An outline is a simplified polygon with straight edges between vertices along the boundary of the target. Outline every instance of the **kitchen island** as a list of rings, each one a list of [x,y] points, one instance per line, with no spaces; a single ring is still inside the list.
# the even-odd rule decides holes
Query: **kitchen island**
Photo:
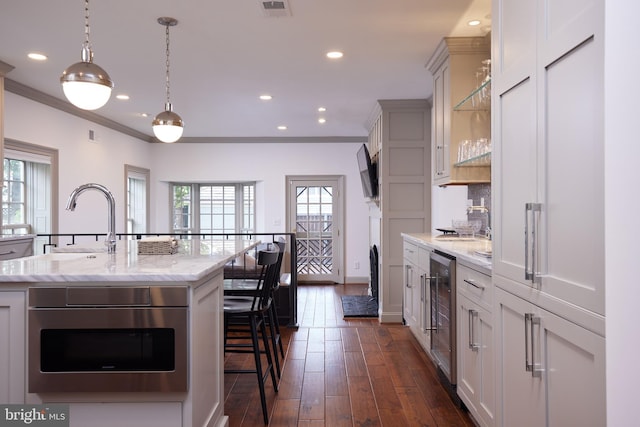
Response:
[[[178,241],[178,252],[171,255],[138,255],[137,241],[119,241],[115,254],[107,254],[104,248],[62,248],[66,251],[0,262],[0,403],[25,404],[69,403],[69,420],[72,427],[134,426],[177,427],[225,426],[229,421],[224,415],[223,382],[223,267],[228,261],[258,245],[259,241],[194,239]],[[39,363],[40,357],[31,337],[39,335],[29,330],[36,323],[31,321],[34,308],[29,296],[35,290],[63,288],[68,297],[97,289],[115,290],[121,294],[129,288],[139,291],[158,287],[177,289],[184,293],[184,338],[178,340],[179,331],[175,332],[176,359],[180,352],[186,354],[184,386],[176,391],[163,389],[147,390],[138,384],[131,388],[87,391],[92,385],[81,385],[78,390],[30,392],[30,364]],[[74,327],[81,331],[92,330],[90,323],[79,317]],[[99,374],[107,377],[115,372],[107,370]],[[66,311],[74,316],[73,308],[51,310]],[[127,316],[118,316],[118,324]],[[176,371],[180,368],[180,363],[176,360]],[[133,392],[134,387],[143,390]]]

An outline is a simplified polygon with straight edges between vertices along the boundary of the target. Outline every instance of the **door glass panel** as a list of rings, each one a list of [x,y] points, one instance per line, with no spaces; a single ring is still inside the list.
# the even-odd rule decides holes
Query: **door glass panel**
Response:
[[[333,188],[325,186],[296,186],[296,228],[298,247],[298,275],[307,275],[333,274],[334,270],[333,255],[333,237],[332,233],[333,215]]]

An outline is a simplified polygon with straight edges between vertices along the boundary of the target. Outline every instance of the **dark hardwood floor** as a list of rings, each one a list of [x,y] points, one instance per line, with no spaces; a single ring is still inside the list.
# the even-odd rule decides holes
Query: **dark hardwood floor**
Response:
[[[299,331],[282,328],[286,356],[277,394],[268,380],[267,397],[271,426],[325,426],[329,427],[350,426],[474,426],[466,412],[456,407],[440,384],[433,364],[422,351],[407,327],[400,325],[382,325],[375,319],[343,319],[340,295],[346,294],[363,294],[367,288],[363,285],[308,285],[299,287],[298,300]],[[225,414],[229,416],[229,426],[264,426],[255,374],[225,374]],[[226,356],[225,366],[253,366],[252,356],[235,354]]]

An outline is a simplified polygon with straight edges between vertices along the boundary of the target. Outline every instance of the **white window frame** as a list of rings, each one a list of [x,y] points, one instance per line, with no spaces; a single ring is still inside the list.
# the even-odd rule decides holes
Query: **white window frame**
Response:
[[[150,170],[148,169],[127,164],[124,165],[125,181],[125,199],[124,213],[126,233],[131,234],[145,234],[149,232],[150,218]],[[138,207],[142,206],[144,221],[143,230],[133,230],[132,225],[136,219],[131,217],[136,214],[132,212],[132,204]],[[135,200],[131,199],[130,179],[144,181],[144,193],[143,197],[139,197],[134,196]],[[131,240],[136,236],[128,236]]]
[[[170,198],[170,222],[169,226],[173,233],[182,233],[191,234],[210,233],[214,234],[221,233],[251,233],[255,232],[256,217],[256,182],[243,182],[231,183],[227,182],[217,183],[186,183],[172,182],[169,186]],[[234,230],[231,232],[228,228],[221,230],[210,230],[204,231],[201,226],[201,215],[202,211],[201,200],[202,188],[211,186],[218,187],[234,187]],[[184,227],[174,227],[176,217],[174,195],[174,189],[178,186],[188,187],[190,192],[188,219],[188,224]],[[248,201],[244,190],[247,186],[251,188]],[[250,223],[249,227],[245,226],[246,222]]]
[[[3,163],[5,158],[20,160],[27,162],[48,164],[50,165],[49,176],[47,182],[48,194],[35,194],[27,189],[25,203],[27,207],[26,221],[30,228],[27,232],[45,234],[58,234],[59,208],[59,191],[58,187],[59,179],[59,153],[57,149],[16,140],[10,139],[5,139],[3,150]],[[37,203],[40,204],[45,203],[49,205],[47,214],[48,220],[44,221],[36,221],[38,224],[31,224],[33,215],[29,210]],[[42,253],[43,243],[49,243],[47,239],[41,240],[36,238],[35,249],[36,254]],[[0,224],[3,224],[2,213],[0,209]],[[57,244],[57,240],[55,237],[51,243]],[[5,231],[13,233],[19,229]],[[42,190],[41,185],[38,185],[38,191]]]

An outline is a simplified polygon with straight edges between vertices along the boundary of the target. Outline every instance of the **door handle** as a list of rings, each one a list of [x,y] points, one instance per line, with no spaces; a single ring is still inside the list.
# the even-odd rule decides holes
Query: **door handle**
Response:
[[[540,276],[538,276],[536,272],[538,268],[538,261],[536,256],[537,248],[536,244],[538,239],[537,234],[537,228],[536,213],[541,212],[542,205],[539,203],[526,203],[525,206],[525,280],[529,280],[532,284],[536,284],[540,282]],[[531,220],[531,234],[529,231],[530,218]],[[531,245],[529,245],[529,236],[531,236]],[[531,262],[529,262],[529,256],[531,253]]]
[[[475,340],[474,323],[474,317],[476,317],[480,314],[477,310],[469,309],[468,311],[469,333],[469,348],[473,351],[479,351],[479,344],[476,344]]]
[[[536,351],[535,340],[535,332],[534,328],[537,324],[539,326],[541,321],[540,317],[536,317],[534,313],[525,313],[525,369],[527,372],[531,372],[532,377],[537,378],[542,377],[542,370],[537,368],[536,369],[535,355]]]
[[[483,290],[485,289],[485,286],[477,283],[475,281],[468,279],[463,279],[464,282],[469,284],[473,286],[478,289]]]
[[[411,283],[410,277],[410,273],[412,277],[412,268],[410,265],[406,265],[405,268],[405,285],[407,288],[411,288],[413,287]]]

